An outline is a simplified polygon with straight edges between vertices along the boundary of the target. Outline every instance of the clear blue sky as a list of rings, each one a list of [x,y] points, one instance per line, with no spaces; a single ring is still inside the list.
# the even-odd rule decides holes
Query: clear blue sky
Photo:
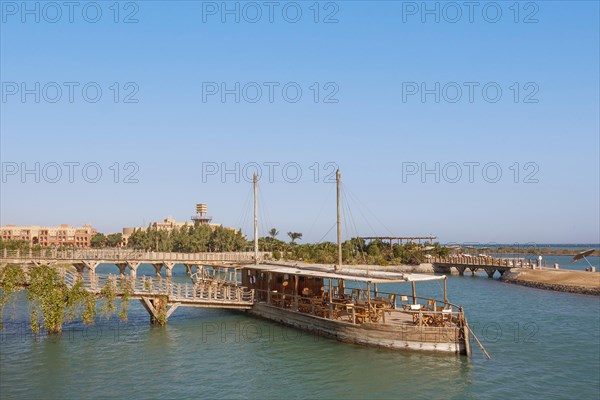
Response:
[[[42,2],[1,2],[1,159],[3,167],[0,224],[91,224],[106,233],[168,217],[188,220],[197,202],[207,203],[216,222],[239,227],[251,236],[248,197],[252,185],[233,175],[205,175],[215,166],[253,173],[248,163],[259,163],[265,175],[261,181],[261,234],[270,227],[304,233],[304,241],[335,240],[334,231],[326,234],[335,221],[335,185],[323,181],[326,162],[340,165],[352,216],[347,211],[345,235],[437,235],[442,242],[526,242],[547,243],[600,242],[599,2],[595,1],[547,1],[519,3],[518,14],[513,2],[479,2],[472,11],[461,3],[427,2],[439,15],[424,13],[422,2],[366,1],[319,2],[317,16],[314,2],[280,2],[272,10],[263,2],[226,2],[233,14],[223,13],[222,2],[170,1],[120,2],[118,16],[113,1],[99,1],[101,16],[89,2],[77,2],[72,10]],[[137,183],[125,183],[125,163],[135,163]],[[239,81],[239,103],[232,92],[221,98],[221,83],[234,92]],[[274,183],[266,177],[269,163],[281,163],[274,170]],[[35,170],[37,162],[41,171],[21,176],[22,166]],[[421,176],[422,167],[434,170],[439,162],[439,172]],[[78,163],[70,183],[68,163]],[[315,163],[319,163],[320,183],[314,183]],[[302,170],[302,178],[294,184],[295,166]],[[118,184],[114,182],[114,163],[119,162]],[[298,86],[303,91],[300,100],[292,103]],[[101,177],[95,181],[95,165],[102,169]],[[282,176],[282,165],[288,164],[288,177]],[[103,94],[94,104],[95,87]],[[84,178],[81,166],[91,164]],[[56,165],[61,167],[62,177],[56,178]],[[475,173],[469,180],[469,164]]]

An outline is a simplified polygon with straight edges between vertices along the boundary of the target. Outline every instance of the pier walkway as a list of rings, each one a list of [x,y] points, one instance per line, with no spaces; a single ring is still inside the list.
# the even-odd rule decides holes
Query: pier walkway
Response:
[[[462,277],[468,268],[473,275],[480,269],[484,270],[491,279],[497,270],[501,277],[506,272],[518,268],[525,268],[534,269],[539,267],[536,261],[523,258],[496,258],[485,256],[457,256],[439,257],[431,257],[428,261],[433,265],[435,270],[440,272],[451,273],[454,267]]]
[[[227,309],[251,309],[254,303],[254,290],[222,281],[203,281],[195,283],[173,283],[171,279],[160,277],[133,277],[122,275],[81,274],[76,272],[67,271],[62,267],[59,272],[67,286],[71,289],[80,279],[83,283],[84,290],[99,295],[109,284],[116,298],[138,299],[151,316],[151,323],[165,324],[170,315],[180,306]]]
[[[87,274],[82,277],[79,273],[62,270],[60,273],[68,287],[72,288],[78,279],[82,279],[86,291],[99,294],[106,285],[112,285],[117,297],[121,297],[126,293],[132,298],[140,299],[150,296],[168,296],[168,303],[209,308],[250,308],[254,301],[254,291],[243,287],[216,281],[210,282],[205,281],[197,283],[173,283],[171,279],[159,277],[155,278],[143,276],[134,278],[126,276],[95,274]]]
[[[129,276],[136,277],[139,265],[144,264],[152,264],[158,276],[164,267],[166,277],[171,277],[173,268],[177,264],[184,264],[190,276],[198,266],[205,265],[255,263],[255,252],[214,252],[192,253],[162,252],[150,252],[125,249],[44,249],[36,251],[9,251],[5,249],[0,254],[0,266],[6,264],[29,265],[47,265],[66,264],[73,265],[79,273],[87,271],[93,274],[99,264],[113,264],[118,267],[121,275],[125,275],[128,269]],[[258,252],[259,263],[270,256],[271,252]]]

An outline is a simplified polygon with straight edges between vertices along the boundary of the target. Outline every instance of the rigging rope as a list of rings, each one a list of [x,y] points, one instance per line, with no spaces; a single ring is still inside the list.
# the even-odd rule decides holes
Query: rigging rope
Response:
[[[242,215],[239,221],[237,226],[242,230],[242,232],[246,229],[246,225],[248,217],[248,212],[249,204],[252,193],[252,189],[251,188],[248,192],[247,196],[242,209]]]
[[[330,192],[332,192],[334,187],[332,184],[329,193],[325,197],[321,207],[316,217],[313,221],[311,225],[307,234],[308,237],[312,232],[317,221],[320,217],[327,203],[331,200],[330,197]]]
[[[261,236],[260,233],[262,227],[262,237],[266,237],[268,233],[268,229],[270,218],[267,213],[267,209],[262,190],[259,185],[258,193],[259,203],[258,202],[259,214],[259,237]]]
[[[348,192],[353,198],[355,200],[367,210],[374,218],[380,224],[393,236],[394,234],[373,212],[359,199],[357,195],[353,193],[350,189],[346,188]],[[369,223],[370,228],[371,227],[372,230],[372,228]],[[368,224],[368,220],[367,218],[367,222]],[[359,210],[360,212],[360,207]],[[364,213],[363,216],[364,218]]]
[[[354,217],[353,218],[352,210],[350,206],[350,202],[348,201],[347,194],[345,188],[346,187],[342,187],[342,191],[343,197],[346,201],[342,204],[345,204],[348,209],[348,210],[354,231],[354,237],[358,238],[360,236],[357,229]],[[363,246],[359,246],[360,251],[363,262],[366,262],[366,259],[365,254],[363,250]]]
[[[337,226],[337,222],[332,225],[332,226],[325,234],[317,243],[322,243],[324,238]]]
[[[348,210],[348,213],[350,217],[351,226],[349,225],[350,228],[353,228],[353,233],[355,234],[354,238],[359,236],[354,217],[353,218],[352,210],[350,206],[350,202],[348,200],[346,191],[342,187],[342,195],[344,200],[343,205],[345,205]]]

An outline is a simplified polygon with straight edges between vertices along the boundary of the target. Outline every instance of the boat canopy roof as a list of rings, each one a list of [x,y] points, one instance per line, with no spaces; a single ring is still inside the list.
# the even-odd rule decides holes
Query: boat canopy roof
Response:
[[[446,280],[446,275],[431,275],[408,273],[401,273],[381,271],[375,271],[369,272],[362,270],[347,268],[340,272],[331,272],[314,269],[310,269],[293,266],[289,266],[270,264],[259,264],[257,265],[244,265],[243,268],[275,273],[306,276],[317,277],[331,279],[339,279],[347,281],[351,281],[375,283],[415,282],[419,281]]]

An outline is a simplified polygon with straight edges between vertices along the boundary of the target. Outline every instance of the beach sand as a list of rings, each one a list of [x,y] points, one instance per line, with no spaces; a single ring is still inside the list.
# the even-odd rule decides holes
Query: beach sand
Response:
[[[502,279],[507,282],[545,289],[576,293],[600,295],[600,272],[575,271],[571,270],[541,270],[519,269],[505,273]]]

